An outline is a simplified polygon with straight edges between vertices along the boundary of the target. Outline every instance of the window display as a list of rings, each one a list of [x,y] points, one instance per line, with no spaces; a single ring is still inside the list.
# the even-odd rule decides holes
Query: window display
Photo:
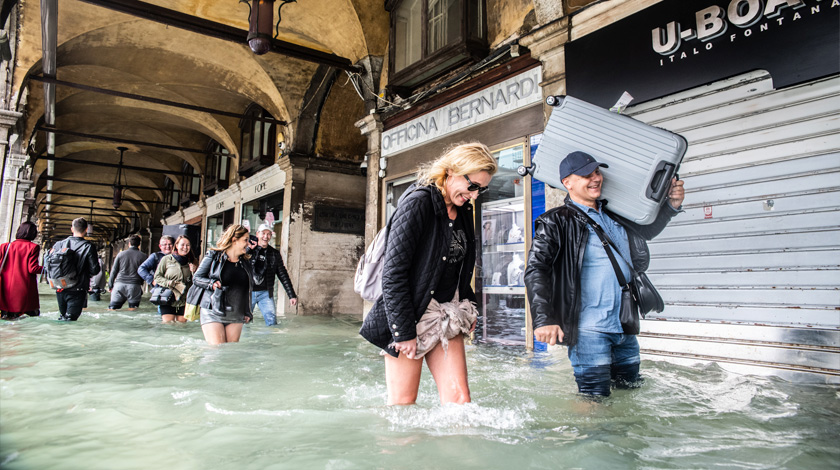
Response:
[[[482,276],[480,300],[483,323],[482,333],[484,340],[515,344],[524,342],[525,308],[524,296],[525,290],[523,279],[524,271],[525,246],[523,230],[524,222],[524,202],[522,197],[518,197],[482,204],[481,225],[481,269]]]
[[[479,261],[476,273],[476,290],[481,316],[480,331],[482,340],[510,344],[525,344],[525,289],[523,280],[525,265],[525,227],[528,222],[525,218],[524,188],[522,179],[516,172],[516,168],[522,164],[525,146],[518,144],[492,152],[498,160],[499,169],[490,184],[490,191],[478,199],[478,207],[480,250]]]

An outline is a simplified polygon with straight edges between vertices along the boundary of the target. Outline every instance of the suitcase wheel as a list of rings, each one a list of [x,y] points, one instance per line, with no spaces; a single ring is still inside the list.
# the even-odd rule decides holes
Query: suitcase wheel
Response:
[[[522,166],[517,167],[517,172],[520,176],[524,177],[529,174],[530,174],[532,177],[536,169],[534,165],[532,165],[528,167]]]
[[[565,96],[559,95],[549,95],[545,100],[545,101],[547,105],[556,107],[561,105],[563,102],[565,98]]]

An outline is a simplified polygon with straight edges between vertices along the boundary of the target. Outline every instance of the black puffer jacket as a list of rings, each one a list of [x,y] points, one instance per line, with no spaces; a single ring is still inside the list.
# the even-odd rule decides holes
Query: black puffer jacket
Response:
[[[545,212],[536,219],[535,232],[524,277],[534,328],[550,325],[559,325],[564,334],[564,340],[561,344],[572,346],[577,342],[579,318],[580,275],[585,249],[590,233],[583,215],[579,211],[563,206]],[[650,257],[646,240],[650,240],[660,233],[678,211],[667,204],[660,211],[654,222],[649,225],[638,225],[606,209],[606,201],[602,201],[603,207],[608,216],[626,228],[634,270],[641,273],[647,270]],[[572,204],[567,195],[565,205]]]
[[[251,262],[254,272],[255,284],[255,288],[259,290],[267,290],[270,298],[273,298],[275,276],[279,279],[289,299],[297,298],[281,255],[279,251],[273,247],[269,246],[263,248],[258,246],[251,251]]]
[[[360,331],[362,336],[394,357],[399,355],[393,348],[387,347],[390,343],[410,340],[416,338],[416,324],[425,312],[432,298],[434,289],[442,276],[446,263],[445,258],[449,252],[453,230],[441,192],[435,187],[416,187],[412,186],[401,199],[391,221],[391,227],[387,239],[382,284],[383,295],[377,300],[365,319]],[[472,205],[466,204],[458,209],[458,217],[464,217],[468,245],[458,287],[460,300],[468,299],[475,302],[475,295],[470,284],[474,270],[476,253]]]
[[[212,307],[213,290],[212,286],[214,282],[221,279],[221,273],[224,263],[229,259],[224,251],[208,250],[207,254],[203,257],[199,266],[193,276],[193,284],[205,290],[200,302],[200,307],[210,310]],[[254,273],[250,262],[243,257],[237,262],[247,273],[250,281],[249,286],[249,299],[255,284]],[[245,313],[247,317],[253,318],[249,303],[249,311]]]

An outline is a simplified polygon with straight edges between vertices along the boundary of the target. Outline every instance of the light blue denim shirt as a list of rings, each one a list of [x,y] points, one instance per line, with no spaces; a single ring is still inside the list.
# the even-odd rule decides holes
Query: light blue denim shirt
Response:
[[[578,328],[607,333],[622,333],[619,316],[621,299],[621,289],[613,267],[600,239],[592,227],[586,224],[590,233],[584,255],[581,273],[580,319]],[[624,228],[601,211],[571,201],[601,227],[607,236],[620,248],[621,256],[611,247],[626,279],[630,278],[630,268],[625,260],[631,259],[627,234]],[[599,200],[598,209],[602,208]]]

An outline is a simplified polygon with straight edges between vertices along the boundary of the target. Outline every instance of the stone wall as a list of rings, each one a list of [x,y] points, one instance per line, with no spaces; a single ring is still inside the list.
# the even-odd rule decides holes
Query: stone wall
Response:
[[[297,308],[297,315],[349,315],[361,317],[363,309],[363,300],[353,291],[353,275],[364,246],[364,235],[321,231],[315,229],[315,213],[319,206],[365,211],[365,177],[310,169],[306,170],[296,169],[290,199],[288,253],[287,264],[300,302]]]

